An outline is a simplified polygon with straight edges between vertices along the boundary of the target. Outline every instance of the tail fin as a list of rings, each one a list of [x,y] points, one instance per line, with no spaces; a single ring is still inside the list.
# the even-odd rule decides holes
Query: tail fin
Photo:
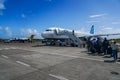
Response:
[[[29,39],[32,43],[35,35],[33,34],[32,34],[29,38]]]
[[[90,34],[94,34],[94,25],[92,25],[90,32]]]

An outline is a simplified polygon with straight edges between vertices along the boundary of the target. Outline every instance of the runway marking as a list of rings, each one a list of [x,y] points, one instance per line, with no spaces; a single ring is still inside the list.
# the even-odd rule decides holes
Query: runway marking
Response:
[[[16,62],[25,66],[29,67],[31,66],[25,63],[20,61],[16,61]]]
[[[104,60],[97,59],[85,57],[80,57],[78,58],[85,59],[97,61],[99,61],[103,62]]]
[[[106,60],[102,60],[91,58],[86,58],[88,57],[84,58],[86,57],[80,57],[78,58],[85,59],[97,61],[104,62]],[[120,62],[115,62],[116,64],[120,64]]]
[[[118,64],[120,64],[120,62],[115,62]]]
[[[14,49],[18,49],[20,48],[12,47],[7,48],[9,47],[4,48],[0,49],[1,50],[5,50]]]
[[[3,48],[6,50],[11,49],[9,48]]]
[[[11,49],[18,49],[15,47],[11,47]]]
[[[0,55],[3,57],[8,59],[8,57],[4,55]]]
[[[49,76],[56,78],[60,80],[70,80],[62,76],[52,75],[54,74],[49,74]]]
[[[56,53],[47,53],[49,54],[62,56],[68,57],[79,58],[78,56],[69,55]]]

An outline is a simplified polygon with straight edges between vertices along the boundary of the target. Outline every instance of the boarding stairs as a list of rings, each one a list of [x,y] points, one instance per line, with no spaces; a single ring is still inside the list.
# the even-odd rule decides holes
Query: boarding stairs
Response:
[[[66,35],[71,39],[74,46],[79,46],[82,42],[80,39],[73,34],[71,34],[73,33],[66,30],[64,30],[59,32],[58,31],[57,35]]]

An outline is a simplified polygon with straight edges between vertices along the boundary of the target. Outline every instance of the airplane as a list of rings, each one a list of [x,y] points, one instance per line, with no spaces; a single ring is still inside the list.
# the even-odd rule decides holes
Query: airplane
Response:
[[[82,44],[82,40],[78,38],[88,35],[86,36],[90,35],[88,33],[76,31],[67,29],[60,28],[54,27],[51,28],[49,28],[44,31],[41,35],[43,38],[47,40],[48,41],[42,41],[45,42],[49,42],[51,44],[55,44],[55,42],[57,42],[59,40],[60,45],[67,45],[65,44],[70,43],[70,45],[74,46],[78,46],[81,42]],[[92,31],[94,32],[91,32],[91,33],[95,32],[93,31],[94,29],[94,27],[92,27]]]
[[[44,31],[41,35],[44,39],[47,39],[51,44],[54,40],[55,41],[60,40],[61,41],[69,39],[72,39],[72,42],[73,40],[76,45],[76,41],[79,40],[77,38],[81,39],[79,38],[91,37],[96,37],[105,36],[116,35],[120,35],[120,33],[110,34],[94,34],[94,25],[92,25],[90,31],[90,33],[88,33],[77,31],[66,29],[55,27],[49,28]],[[83,41],[78,41],[80,43]],[[72,36],[73,35],[75,36]],[[52,39],[52,42],[51,41]]]
[[[73,34],[73,31],[74,31],[74,35],[78,37],[89,36],[90,34],[83,32],[81,32],[67,29],[60,28],[56,27],[51,27],[53,28],[49,28],[44,31],[41,35],[43,38],[48,39],[67,39],[69,37],[66,35],[64,35],[64,31],[66,31],[72,34]],[[90,31],[91,33],[92,31],[93,30]],[[94,27],[93,26],[93,28],[94,28]],[[93,32],[94,32],[95,31],[93,31]],[[63,34],[62,35],[62,33],[63,33]]]
[[[48,39],[65,39],[70,38],[68,36],[64,34],[66,30],[68,32],[70,33],[76,35],[74,36],[81,38],[79,37],[91,36],[95,36],[94,33],[94,25],[92,25],[90,32],[90,33],[83,32],[77,31],[66,29],[55,27],[49,28],[44,31],[41,35],[43,38]],[[62,32],[63,34],[61,34]]]
[[[32,43],[35,35],[33,34],[31,35],[30,36],[30,37],[19,38],[9,39],[4,41],[4,43],[17,42],[23,43],[27,41]]]

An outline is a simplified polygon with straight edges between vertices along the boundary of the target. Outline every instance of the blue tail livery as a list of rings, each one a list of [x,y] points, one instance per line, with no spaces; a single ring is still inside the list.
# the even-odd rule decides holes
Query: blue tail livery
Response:
[[[94,34],[94,25],[92,25],[90,32],[90,34]]]

